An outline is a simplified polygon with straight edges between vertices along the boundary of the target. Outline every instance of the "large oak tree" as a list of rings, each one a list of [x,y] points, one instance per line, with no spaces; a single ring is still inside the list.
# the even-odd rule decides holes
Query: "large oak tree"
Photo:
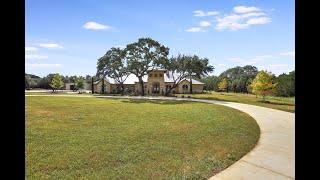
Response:
[[[166,60],[164,64],[164,66],[167,71],[168,76],[172,79],[173,83],[171,87],[166,90],[166,95],[170,94],[172,90],[176,88],[180,82],[187,78],[190,78],[190,87],[192,91],[192,77],[200,78],[203,76],[208,74],[208,73],[213,71],[214,67],[208,64],[209,59],[205,58],[199,58],[199,57],[194,55],[194,56],[179,55],[176,57],[172,57]]]
[[[118,85],[119,85],[121,90],[121,94],[123,94],[124,90],[124,83],[125,81],[128,77],[130,73],[128,70],[126,59],[126,51],[119,48],[111,48],[103,57],[99,58],[97,65],[97,75],[98,77],[102,77],[102,82],[104,87],[104,80],[105,76],[107,76],[114,79]]]
[[[128,67],[128,71],[133,74],[138,78],[141,90],[141,95],[145,95],[144,88],[143,76],[146,75],[155,68],[157,67],[161,67],[164,61],[166,60],[169,53],[169,48],[150,38],[140,38],[138,41],[127,45],[125,49],[126,53],[127,63]]]
[[[258,73],[258,69],[255,66],[247,65],[243,67],[237,66],[233,68],[228,69],[222,73],[220,74],[219,79],[221,80],[225,78],[227,78],[229,82],[228,83],[229,85],[228,89],[234,92],[240,92],[249,93],[248,88],[250,84],[255,77]]]

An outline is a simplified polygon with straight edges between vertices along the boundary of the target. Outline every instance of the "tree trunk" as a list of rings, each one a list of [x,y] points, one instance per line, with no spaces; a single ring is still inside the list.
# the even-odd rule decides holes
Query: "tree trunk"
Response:
[[[244,92],[247,94],[248,94],[247,84],[248,80],[247,78],[244,84],[243,91]]]
[[[190,94],[193,94],[192,89],[192,78],[190,78]]]
[[[144,96],[144,83],[142,79],[142,77],[138,77],[141,89],[141,95]]]
[[[166,89],[165,96],[168,96],[171,92],[171,91],[177,87],[177,85],[173,85],[172,87],[167,90]]]
[[[120,83],[121,87],[121,95],[124,95],[124,84],[122,83]]]
[[[94,90],[93,77],[91,79],[91,90],[92,94],[94,94]]]
[[[101,91],[102,89],[102,94],[106,93],[105,92],[104,85],[104,76],[102,79],[102,86]]]

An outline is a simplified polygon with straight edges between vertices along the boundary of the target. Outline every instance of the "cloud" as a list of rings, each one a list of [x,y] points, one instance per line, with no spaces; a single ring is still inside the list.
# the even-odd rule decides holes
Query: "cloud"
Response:
[[[26,63],[25,66],[27,68],[56,68],[54,67],[59,68],[63,66],[60,64],[46,64],[32,63]]]
[[[262,55],[258,56],[254,56],[256,57],[249,59],[252,61],[262,61],[266,59],[273,58],[273,56],[271,55]]]
[[[295,51],[289,51],[287,52],[283,52],[279,54],[283,56],[288,56],[295,57]]]
[[[205,12],[201,10],[197,10],[192,12],[195,14],[193,15],[197,17],[214,16],[219,14],[219,12],[217,11],[211,11]]]
[[[51,49],[59,49],[64,48],[60,45],[55,43],[43,43],[38,45],[41,47]]]
[[[202,21],[199,23],[199,27],[192,27],[188,29],[184,30],[187,32],[204,32],[207,31],[202,28],[204,28],[212,26],[210,25],[212,24],[208,21]]]
[[[254,13],[249,13],[241,14],[240,16],[243,18],[255,17],[260,16],[265,16],[268,14],[261,12],[252,12]]]
[[[217,18],[217,22],[216,27],[217,30],[222,30],[227,29],[235,31],[234,30],[244,29],[248,28],[249,25],[244,23],[241,23],[240,20],[243,19],[240,15],[231,14],[233,15],[229,15],[222,18]]]
[[[189,32],[204,32],[204,30],[200,27],[192,27],[186,30],[184,31]]]
[[[207,27],[211,26],[211,23],[208,21],[202,21],[198,24],[202,27]]]
[[[270,67],[274,67],[272,68],[277,67],[287,67],[289,65],[287,64],[271,64]]]
[[[39,49],[35,47],[25,47],[25,51],[28,52],[37,51]]]
[[[255,18],[249,19],[246,23],[249,25],[255,25],[262,24],[266,24],[272,21],[271,20],[271,19],[267,17],[258,17],[260,18]]]
[[[48,59],[48,56],[44,55],[29,54],[26,54],[25,57],[25,59]]]
[[[256,64],[267,59],[272,58],[274,57],[271,55],[259,55],[261,56],[257,56],[250,58],[243,58],[235,57],[227,58],[227,60],[232,61],[238,64],[239,65],[243,66],[244,65],[251,65]]]
[[[235,6],[233,9],[235,13],[241,13],[239,14],[244,13],[248,13],[253,12],[260,11],[260,9],[256,7],[251,6],[253,7],[241,6]]]
[[[237,6],[233,8],[234,12],[230,14],[225,15],[221,17],[216,16],[217,25],[216,23],[215,29],[218,30],[223,30],[227,29],[233,31],[239,30],[242,29],[246,29],[254,25],[259,25],[266,24],[271,22],[271,18],[267,16],[267,14],[263,12],[260,8],[252,7],[241,6]]]
[[[90,21],[91,22],[86,22],[83,26],[83,28],[93,30],[107,30],[111,28],[110,26],[104,25],[96,22]]]

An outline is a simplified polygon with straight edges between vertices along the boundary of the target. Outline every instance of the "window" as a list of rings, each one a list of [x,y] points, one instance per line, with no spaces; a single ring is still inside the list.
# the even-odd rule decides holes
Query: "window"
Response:
[[[168,91],[171,87],[171,85],[166,85],[166,91]]]
[[[152,74],[149,74],[149,77],[152,77]]]
[[[159,77],[162,77],[162,74],[159,74]]]
[[[189,89],[188,88],[188,85],[184,85],[181,87],[185,90]]]
[[[157,74],[155,74],[155,77],[157,77]]]

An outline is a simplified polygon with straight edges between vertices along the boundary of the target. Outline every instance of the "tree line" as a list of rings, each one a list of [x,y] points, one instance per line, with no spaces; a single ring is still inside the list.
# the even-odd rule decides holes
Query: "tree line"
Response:
[[[219,76],[208,76],[199,80],[205,83],[205,90],[210,91],[221,91],[239,93],[254,93],[252,88],[252,84],[254,80],[257,76],[259,72],[263,72],[258,70],[255,66],[248,65],[242,67],[238,66],[233,68],[228,69],[220,74]],[[274,86],[269,93],[273,95],[278,96],[290,97],[295,96],[295,70],[286,74],[284,73],[278,76],[270,73],[264,74],[264,76],[270,76],[270,81]]]
[[[66,86],[63,85],[66,83],[75,83],[77,89],[79,89],[83,88],[84,84],[84,83],[91,84],[93,78],[94,82],[96,78],[95,76],[86,75],[85,77],[81,76],[65,76],[55,73],[48,74],[47,76],[41,78],[41,77],[31,74],[29,74],[25,73],[25,89],[38,89],[36,88],[43,89],[48,89],[57,90],[62,89]]]

